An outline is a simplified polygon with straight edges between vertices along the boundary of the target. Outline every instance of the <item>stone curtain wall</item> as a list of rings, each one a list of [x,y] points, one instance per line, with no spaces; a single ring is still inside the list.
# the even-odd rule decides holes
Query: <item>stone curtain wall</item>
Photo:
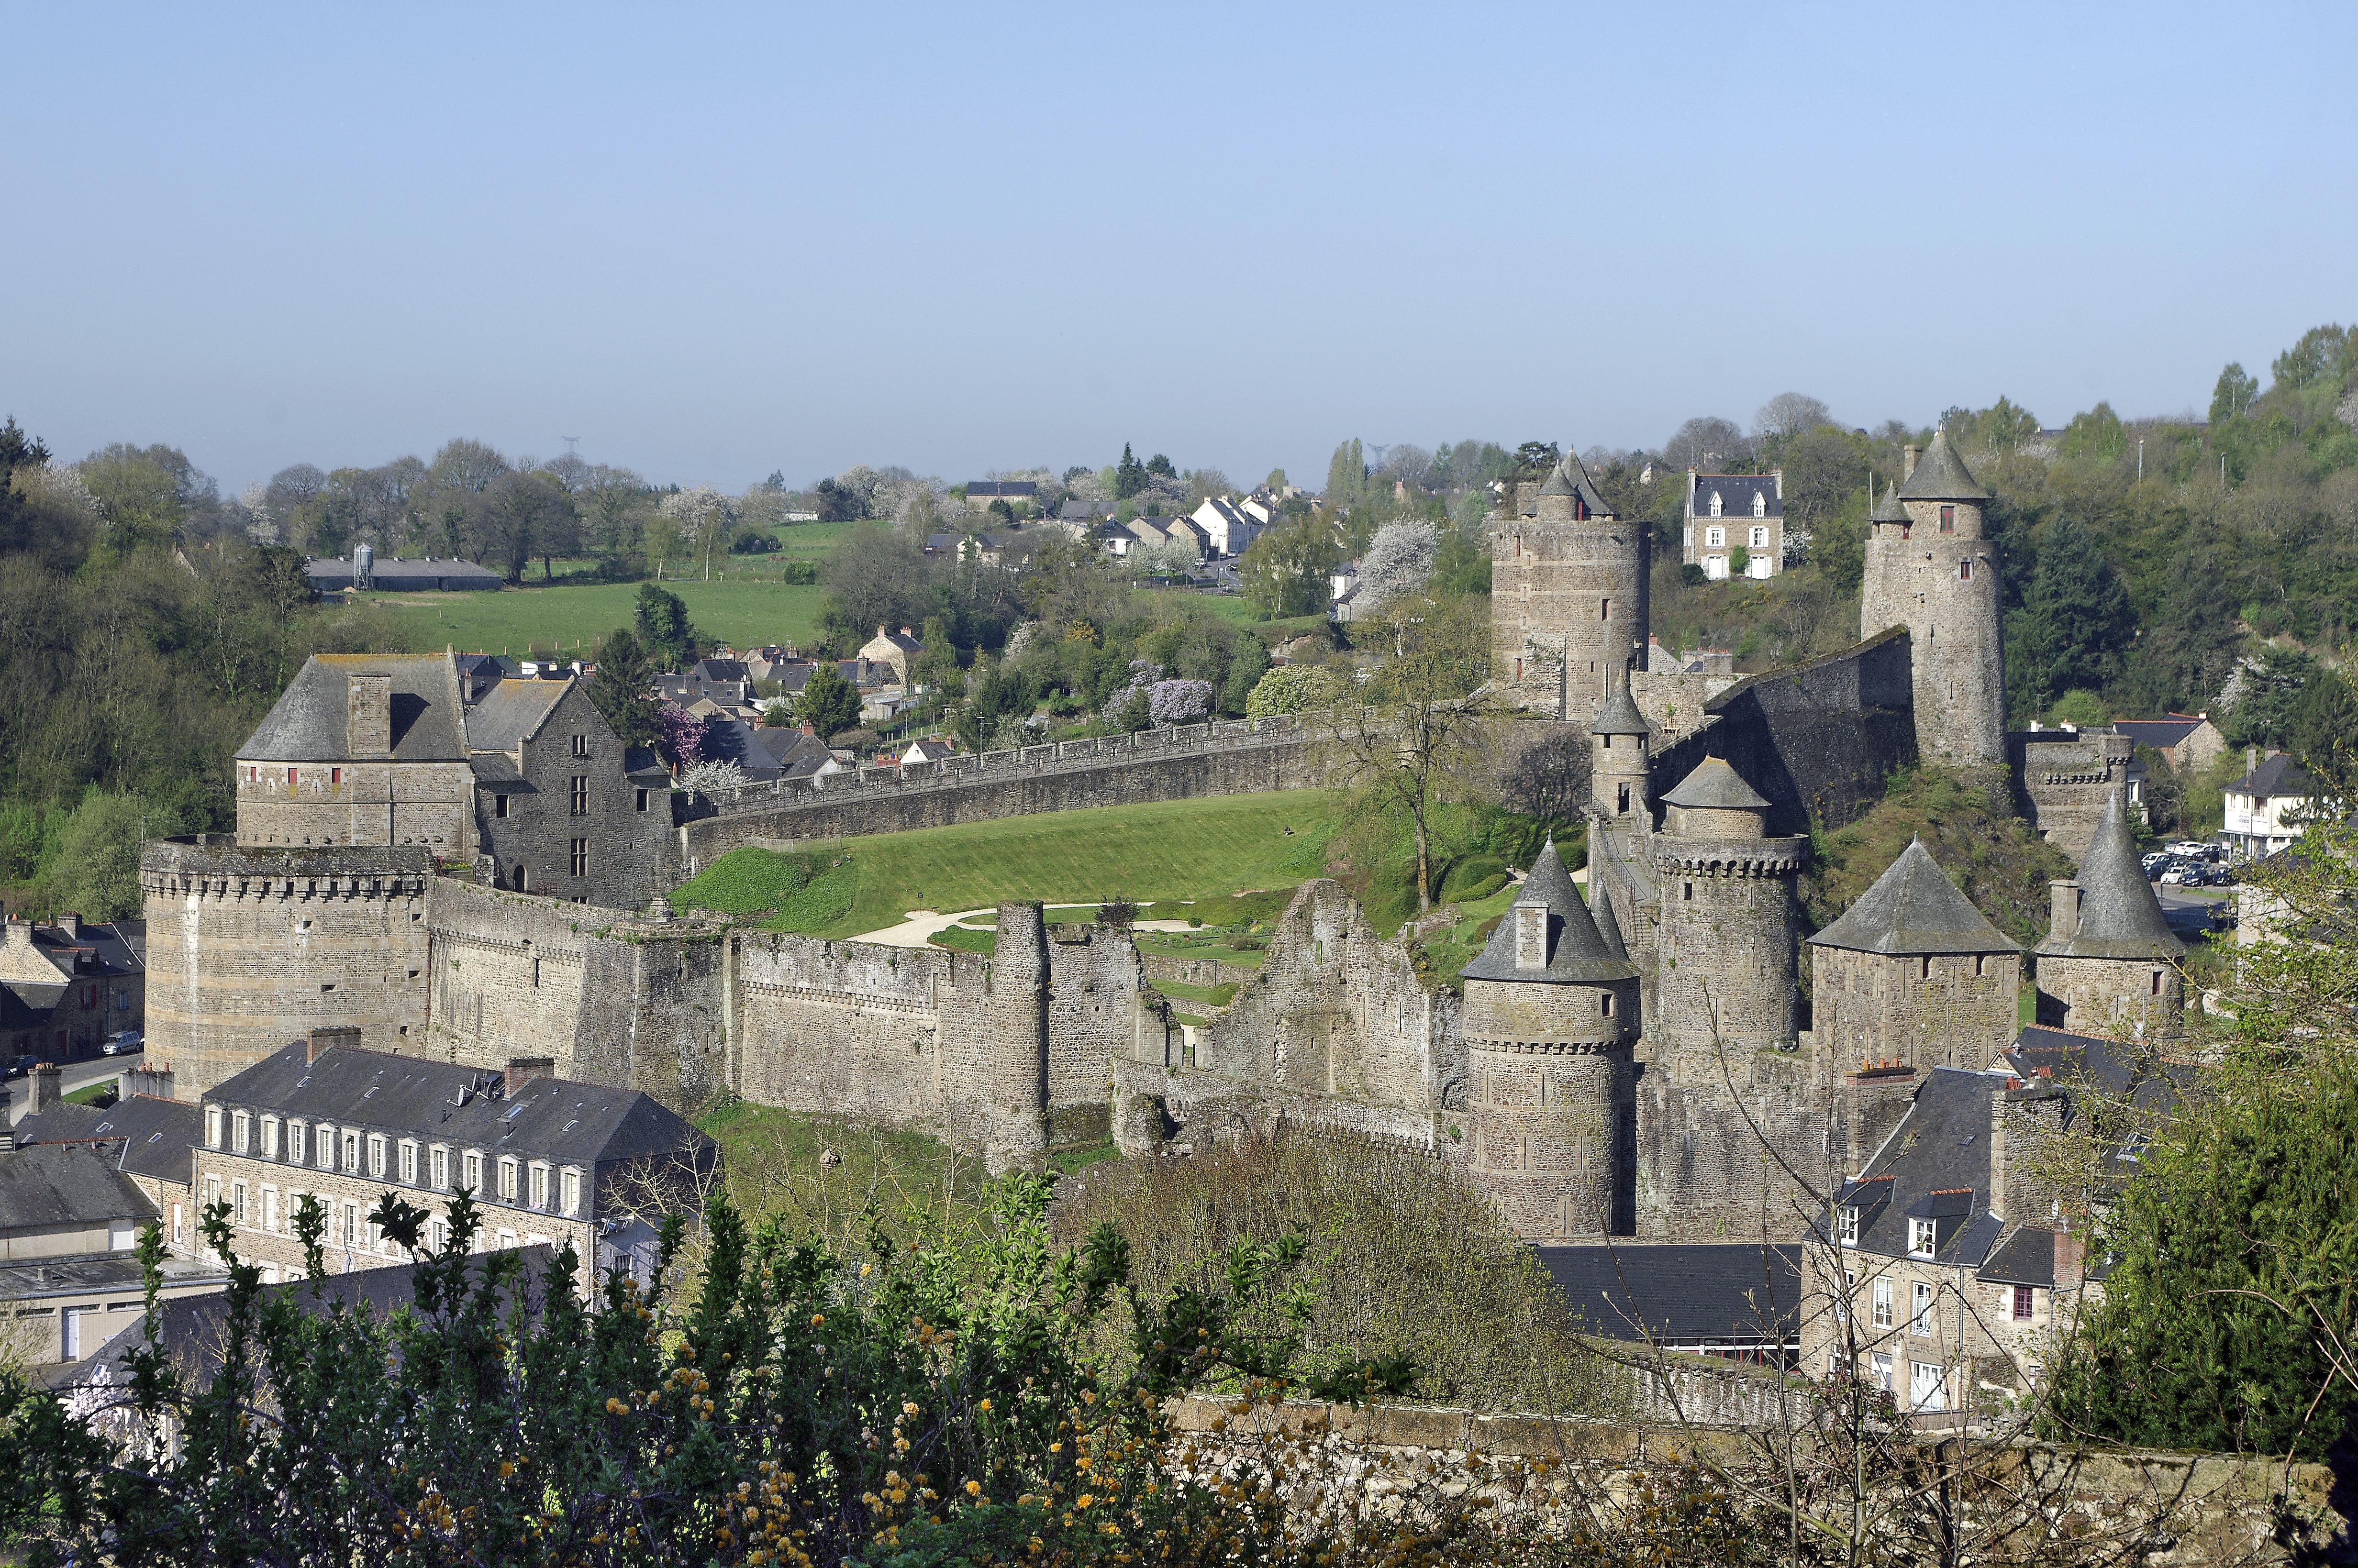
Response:
[[[942,1090],[942,1009],[958,984],[953,967],[962,960],[979,971],[980,959],[935,948],[909,949],[827,941],[774,932],[746,932],[736,940],[730,1084],[741,1097],[757,1103],[903,1126],[932,1124]]]
[[[1161,1061],[1166,1059],[1172,1027],[1145,984],[1144,967],[1133,943],[1124,932],[1092,925],[1061,924],[1047,928],[1048,986],[1045,1035],[1045,1104],[1052,1110],[1107,1104],[1110,1062],[1121,1059]]]
[[[1216,723],[950,758],[943,763],[868,768],[808,781],[749,787],[716,801],[695,796],[676,838],[674,876],[682,881],[727,851],[749,843],[800,842],[896,832],[1054,811],[1314,787],[1301,731],[1291,717]]]
[[[2006,736],[2007,758],[2021,792],[2017,806],[2043,837],[2069,854],[2076,864],[2092,839],[2113,791],[2125,788],[2127,771],[2133,757],[2134,743],[2128,736],[2059,731],[2017,732]]]
[[[368,1049],[418,1049],[425,1017],[427,886],[433,879],[431,853],[418,847],[239,848],[227,833],[152,841],[143,849],[140,874],[147,928],[147,1029],[149,1058],[172,1063],[181,1097],[193,1098],[319,1026],[356,1025]]]
[[[442,858],[472,854],[474,775],[466,762],[400,763],[384,760],[298,762],[255,760],[237,765],[234,786],[238,842],[248,846],[366,845],[416,846]],[[296,783],[287,782],[290,768],[298,775]]]
[[[2017,1035],[2021,959],[2014,953],[1892,955],[1822,947],[1812,949],[1814,1034],[1838,1070],[1853,1070],[1866,1062],[1895,1058],[1917,1068],[1944,1065],[1978,1070],[1996,1059]]]
[[[1832,1180],[1847,1140],[1810,1051],[1729,1051],[1725,1063],[1707,1053],[1681,1053],[1673,1063],[1640,1062],[1637,1085],[1636,1234],[1644,1240],[1789,1241],[1806,1229],[1793,1183],[1764,1144],[1813,1181]]]

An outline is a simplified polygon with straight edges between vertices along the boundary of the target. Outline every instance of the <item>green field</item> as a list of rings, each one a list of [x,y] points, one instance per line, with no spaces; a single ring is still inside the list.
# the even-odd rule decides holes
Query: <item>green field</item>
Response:
[[[372,594],[364,596],[396,612],[414,651],[434,651],[449,644],[462,651],[521,654],[535,650],[587,652],[604,634],[632,624],[637,584],[598,584],[502,589],[496,593]],[[742,649],[774,643],[809,641],[825,592],[821,587],[745,581],[669,581],[662,585],[683,599],[696,626],[708,636]]]
[[[748,848],[730,853],[673,895],[676,908],[710,907],[746,915],[784,908],[769,924],[826,936],[855,936],[899,923],[911,909],[972,909],[1007,899],[1151,901],[1190,899],[1291,886],[1323,873],[1325,843],[1336,829],[1327,791],[1297,790],[1060,812],[845,840],[836,847],[850,864],[825,875],[825,882],[855,884],[825,899],[809,860]]]

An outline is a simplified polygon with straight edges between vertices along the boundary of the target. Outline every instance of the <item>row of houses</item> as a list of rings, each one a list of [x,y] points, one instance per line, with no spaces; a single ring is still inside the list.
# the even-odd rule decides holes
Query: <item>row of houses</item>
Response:
[[[0,920],[0,1053],[14,1066],[29,1065],[29,1058],[64,1061],[96,1055],[108,1037],[144,1030],[146,969],[144,921],[85,922],[77,913],[66,913],[47,923],[13,916]]]

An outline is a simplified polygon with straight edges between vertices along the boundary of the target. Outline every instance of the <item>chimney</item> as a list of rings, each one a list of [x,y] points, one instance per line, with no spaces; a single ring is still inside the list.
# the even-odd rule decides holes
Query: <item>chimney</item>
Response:
[[[55,1063],[42,1062],[34,1067],[27,1078],[27,1115],[37,1114],[60,1102],[60,1069]]]
[[[175,1076],[168,1063],[157,1062],[145,1064],[127,1069],[124,1076],[124,1091],[126,1095],[143,1095],[168,1101],[174,1098]]]
[[[503,1093],[506,1098],[513,1099],[525,1087],[535,1079],[554,1076],[555,1061],[554,1057],[525,1057],[510,1058],[506,1069]]]
[[[914,637],[914,633],[912,628],[905,626],[901,628],[901,635],[907,637]]]
[[[359,1048],[362,1031],[356,1026],[322,1026],[311,1029],[307,1036],[307,1065],[316,1062],[330,1047]]]
[[[1901,478],[1902,484],[1911,478],[1919,458],[1920,449],[1910,443],[1903,447],[1903,460]]]
[[[2000,1091],[1990,1095],[1989,1155],[1991,1186],[1988,1208],[1990,1212],[2003,1214],[2010,1211],[2006,1206],[2009,1175],[2006,1133],[2006,1093]]]
[[[376,674],[350,674],[348,679],[347,754],[355,757],[389,756],[393,749],[390,707],[391,676]]]
[[[58,920],[58,926],[70,940],[79,940],[81,935],[81,918],[78,912],[70,911],[61,915]]]
[[[2060,1230],[2053,1233],[2053,1251],[2052,1265],[2055,1289],[2059,1292],[2078,1291],[2082,1284],[2084,1263],[2084,1243],[2081,1237],[2066,1230]]]
[[[2080,926],[2080,907],[2082,889],[2074,880],[2050,881],[2050,938],[2068,940],[2077,936]]]

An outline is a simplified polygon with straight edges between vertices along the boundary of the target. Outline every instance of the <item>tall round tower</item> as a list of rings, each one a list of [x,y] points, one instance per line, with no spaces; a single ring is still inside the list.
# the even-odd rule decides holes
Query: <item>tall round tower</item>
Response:
[[[1974,478],[1941,429],[1919,460],[1909,447],[1904,478],[1876,510],[1866,548],[1862,591],[1862,639],[1902,624],[1910,630],[1914,715],[1920,755],[1928,761],[1971,768],[2005,763],[2004,681],[1999,607],[2001,556],[1984,527],[1988,493]]]
[[[1498,1203],[1508,1222],[1527,1240],[1566,1240],[1628,1231],[1635,1130],[1632,1053],[1637,1033],[1639,971],[1607,945],[1550,842],[1482,954],[1465,968],[1464,1028],[1470,1058],[1472,1144],[1469,1180]]]
[[[1646,794],[1652,730],[1630,694],[1628,672],[1626,667],[1616,672],[1602,709],[1588,727],[1593,737],[1591,802],[1608,826],[1627,826],[1637,821],[1649,821]]]
[[[2137,859],[2120,792],[2115,790],[2072,880],[2052,883],[2050,930],[2036,948],[2039,1023],[2086,1034],[2103,1032],[2122,1022],[2147,1039],[2175,1039],[2183,1033],[2184,947],[2171,932]]]
[[[1520,486],[1491,519],[1493,564],[1493,675],[1528,708],[1557,709],[1565,721],[1585,724],[1595,715],[1615,677],[1627,669],[1645,645],[1649,614],[1650,530],[1640,521],[1617,518],[1575,457],[1567,454],[1533,494]]]
[[[1806,854],[1806,839],[1765,837],[1768,803],[1725,759],[1707,757],[1664,798],[1666,826],[1652,841],[1659,894],[1655,1014],[1647,1029],[1675,1081],[1719,1081],[1715,1047],[1733,1052],[1790,1048],[1796,1038],[1797,972],[1793,884]]]

